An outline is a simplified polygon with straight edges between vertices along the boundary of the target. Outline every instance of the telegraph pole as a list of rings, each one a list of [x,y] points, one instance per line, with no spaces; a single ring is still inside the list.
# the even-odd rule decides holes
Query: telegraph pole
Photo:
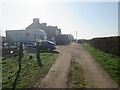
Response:
[[[76,31],[76,43],[77,41],[77,29]]]

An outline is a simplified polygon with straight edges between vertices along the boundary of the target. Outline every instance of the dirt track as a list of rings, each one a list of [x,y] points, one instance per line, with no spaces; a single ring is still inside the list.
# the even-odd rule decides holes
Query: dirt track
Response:
[[[92,58],[88,52],[84,50],[81,46],[74,43],[73,44],[65,46],[57,46],[57,49],[61,52],[60,55],[53,66],[52,67],[48,73],[45,78],[42,79],[39,84],[35,86],[41,88],[67,88],[67,79],[68,75],[71,62],[71,61],[73,58],[78,61],[81,65],[85,73],[86,80],[88,81],[88,86],[91,88],[113,88],[117,87],[117,85],[109,76],[100,66],[100,65],[96,63],[94,59]]]

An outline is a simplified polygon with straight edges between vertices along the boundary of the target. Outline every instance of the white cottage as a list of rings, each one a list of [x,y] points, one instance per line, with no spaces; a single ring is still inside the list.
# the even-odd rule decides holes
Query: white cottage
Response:
[[[25,43],[30,42],[34,42],[43,40],[47,40],[47,38],[46,34],[43,30],[39,29],[29,29],[27,30],[7,30],[6,33],[6,38],[7,42],[24,42]]]

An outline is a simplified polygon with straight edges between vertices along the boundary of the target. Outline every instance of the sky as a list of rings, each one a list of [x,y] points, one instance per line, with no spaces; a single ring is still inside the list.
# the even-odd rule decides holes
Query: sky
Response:
[[[97,37],[101,37],[116,36],[118,35],[118,2],[87,2],[89,1],[83,2],[35,2],[35,0],[29,0],[31,1],[22,2],[24,1],[18,2],[13,1],[11,2],[9,1],[5,1],[0,4],[0,27],[0,31],[5,37],[5,30],[17,30],[24,29],[33,22],[33,18],[38,18],[40,19],[40,23],[47,23],[47,25],[56,26],[61,29],[63,35],[64,34],[72,34],[76,39],[76,30],[77,32],[77,38],[82,39],[89,39]]]

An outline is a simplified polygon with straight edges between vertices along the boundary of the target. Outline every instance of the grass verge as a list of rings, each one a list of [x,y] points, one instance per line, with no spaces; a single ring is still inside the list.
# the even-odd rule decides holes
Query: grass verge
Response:
[[[108,54],[96,49],[91,47],[89,44],[85,43],[81,45],[93,56],[93,57],[102,67],[102,68],[106,70],[111,77],[117,82],[118,82],[118,83],[120,87],[120,65],[119,67],[120,58],[112,55]]]
[[[32,54],[28,53],[24,53],[24,57],[22,58],[21,65],[22,66],[21,69],[19,77],[17,83],[16,88],[30,88],[34,86],[40,78],[45,76],[54,62],[55,62],[58,55],[59,54],[49,53],[42,53],[40,54],[42,63],[43,65],[43,67],[38,66],[37,59],[36,61],[36,56],[33,52]],[[18,57],[11,57],[4,59],[2,62],[2,88],[12,88],[12,85],[16,77],[18,69]],[[29,60],[29,56],[32,55],[33,57],[33,59],[31,60]]]
[[[71,76],[70,85],[68,85],[72,88],[88,88],[88,85],[86,80],[85,79],[85,75],[83,70],[79,63],[77,61],[73,61],[72,64],[71,68],[71,72],[70,76],[71,74],[70,78]]]

